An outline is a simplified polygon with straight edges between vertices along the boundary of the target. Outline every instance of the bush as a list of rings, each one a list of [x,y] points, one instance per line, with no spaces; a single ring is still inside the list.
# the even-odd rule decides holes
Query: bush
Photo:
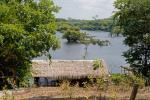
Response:
[[[125,85],[132,86],[134,84],[140,84],[138,85],[143,86],[145,82],[143,78],[132,75],[118,74],[111,74],[110,79],[113,84],[118,85]]]
[[[102,61],[99,59],[97,59],[93,61],[93,65],[92,65],[94,70],[99,69],[97,68],[102,68],[103,66]]]

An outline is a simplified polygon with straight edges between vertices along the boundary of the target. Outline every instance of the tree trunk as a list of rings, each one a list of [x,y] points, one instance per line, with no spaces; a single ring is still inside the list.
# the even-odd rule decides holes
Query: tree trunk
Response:
[[[134,84],[130,98],[130,100],[135,100],[138,90],[139,86],[138,84]]]

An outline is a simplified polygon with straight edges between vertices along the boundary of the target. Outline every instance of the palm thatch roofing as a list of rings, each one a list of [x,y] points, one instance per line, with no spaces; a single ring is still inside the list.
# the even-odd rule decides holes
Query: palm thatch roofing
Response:
[[[101,75],[108,75],[108,72],[107,67],[104,61],[105,60],[100,60],[102,65],[102,67],[95,70],[93,70],[93,60],[54,60],[50,61],[44,60],[33,60],[32,63],[32,73],[33,71],[32,76],[35,77],[44,77],[52,79],[76,79],[87,78],[85,77],[92,75],[90,76],[97,77]]]

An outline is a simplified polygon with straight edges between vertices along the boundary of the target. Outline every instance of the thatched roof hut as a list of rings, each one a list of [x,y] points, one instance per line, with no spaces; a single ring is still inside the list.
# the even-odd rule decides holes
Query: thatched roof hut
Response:
[[[32,76],[35,77],[46,77],[52,79],[57,79],[55,80],[62,79],[78,79],[85,78],[90,75],[93,75],[91,76],[96,77],[102,75],[108,75],[108,72],[107,67],[104,61],[102,59],[101,62],[103,66],[104,67],[99,68],[95,70],[93,70],[93,60],[54,60],[50,61],[42,60],[34,60],[32,64],[33,71]]]

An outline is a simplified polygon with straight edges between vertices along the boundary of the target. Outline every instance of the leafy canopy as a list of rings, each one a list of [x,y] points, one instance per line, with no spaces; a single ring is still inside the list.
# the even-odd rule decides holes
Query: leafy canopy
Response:
[[[124,53],[125,58],[126,56],[126,60],[130,65],[130,66],[136,74],[141,74],[146,78],[150,79],[150,0],[116,0],[115,5],[116,8],[118,9],[115,15],[118,25],[123,29],[123,31],[122,33],[125,38],[125,39],[124,43],[129,46],[129,50]]]
[[[2,87],[7,82],[6,78],[12,76],[14,80],[19,80],[20,82],[24,80],[30,71],[30,67],[31,60],[35,57],[39,56],[49,51],[50,48],[54,49],[54,50],[59,47],[59,43],[57,38],[55,36],[56,25],[55,24],[55,18],[54,13],[58,12],[59,8],[51,1],[53,0],[40,0],[36,3],[35,0],[1,0],[0,5],[0,71],[0,75],[4,75],[4,78],[0,78],[1,82],[0,83],[0,87]]]

